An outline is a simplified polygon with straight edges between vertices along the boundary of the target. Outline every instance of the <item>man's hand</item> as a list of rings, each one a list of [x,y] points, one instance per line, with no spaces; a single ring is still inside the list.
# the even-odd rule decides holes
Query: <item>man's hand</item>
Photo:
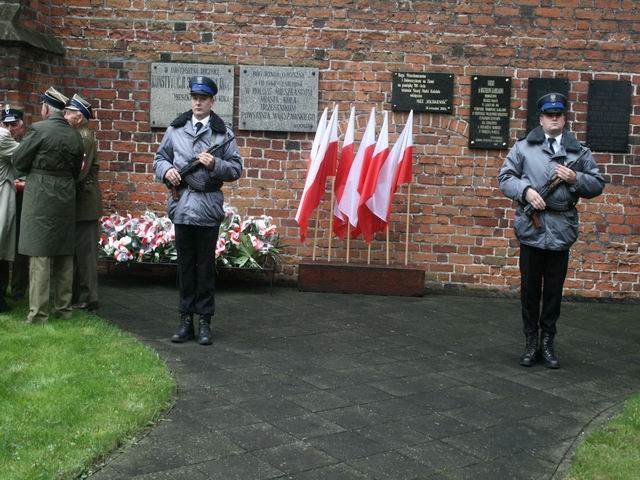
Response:
[[[215,166],[215,157],[206,151],[201,153],[197,156],[199,162],[209,170],[213,170]]]
[[[181,177],[177,169],[173,168],[170,168],[165,174],[165,180],[172,184],[173,186],[177,186],[179,185],[181,181]]]
[[[569,168],[563,165],[557,165],[555,168],[556,175],[561,179],[567,183],[573,185],[576,181],[576,176],[577,178],[576,172]]]
[[[536,190],[532,188],[528,188],[526,194],[526,200],[537,210],[543,210],[546,208],[546,204],[543,199]]]

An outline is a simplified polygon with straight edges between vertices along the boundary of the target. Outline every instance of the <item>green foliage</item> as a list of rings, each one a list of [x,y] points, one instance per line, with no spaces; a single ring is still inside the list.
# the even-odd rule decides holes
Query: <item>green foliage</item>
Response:
[[[640,393],[628,399],[622,412],[608,423],[592,433],[579,445],[573,458],[570,470],[567,476],[567,480],[633,480],[640,478]]]
[[[0,476],[3,480],[68,479],[87,471],[95,460],[106,455],[134,433],[154,421],[169,404],[175,387],[165,365],[152,350],[97,317],[77,312],[70,321],[53,320],[43,325],[26,325],[24,308],[11,314],[0,314]]]

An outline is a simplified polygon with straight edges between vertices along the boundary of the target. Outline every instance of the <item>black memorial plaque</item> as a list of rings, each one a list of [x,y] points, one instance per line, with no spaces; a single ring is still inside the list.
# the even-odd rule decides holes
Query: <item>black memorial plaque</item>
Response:
[[[444,113],[451,113],[453,100],[453,74],[441,73],[413,72],[395,72],[393,76],[392,95],[392,110],[397,111],[431,112]]]
[[[587,143],[592,151],[627,153],[629,149],[629,119],[631,111],[631,85],[630,81],[608,80],[592,80],[589,85],[587,123]]]
[[[492,76],[473,76],[471,84],[471,105],[469,122],[470,126],[469,147],[483,149],[508,149],[511,89],[511,81],[510,77]]]
[[[565,95],[568,99],[569,85],[569,80],[560,78],[528,78],[527,121],[527,133],[540,125],[537,104],[539,98],[548,93],[555,92]]]

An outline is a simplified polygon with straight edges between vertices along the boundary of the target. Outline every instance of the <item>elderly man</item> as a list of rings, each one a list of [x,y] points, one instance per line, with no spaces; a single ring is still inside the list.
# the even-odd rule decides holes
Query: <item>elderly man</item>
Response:
[[[232,132],[212,110],[218,88],[214,81],[207,77],[200,76],[189,79],[191,110],[177,117],[167,130],[156,154],[153,166],[157,180],[170,183],[177,190],[178,198],[168,196],[168,214],[175,226],[180,298],[179,304],[180,320],[178,331],[170,340],[176,343],[181,343],[194,338],[193,315],[199,315],[198,341],[202,346],[211,344],[210,324],[214,311],[215,271],[215,248],[220,224],[224,217],[222,188],[223,182],[236,181],[242,173],[242,161]],[[198,168],[182,178],[179,170],[193,160],[198,163]],[[221,145],[218,150],[211,152],[206,151],[213,145]]]
[[[75,180],[79,174],[83,158],[83,145],[81,135],[65,120],[63,112],[69,99],[53,88],[49,88],[42,97],[41,114],[44,120],[33,124],[14,153],[14,166],[26,175],[19,247],[19,253],[30,256],[28,322],[47,321],[49,317],[50,276],[54,284],[54,313],[68,319],[71,315],[74,246],[75,240]]]
[[[2,111],[2,122],[0,126],[0,313],[10,309],[5,297],[9,281],[9,262],[13,262],[15,257],[16,229],[16,195],[14,182],[15,176],[15,170],[13,164],[13,154],[19,145],[12,135],[12,131],[18,132],[22,125],[22,112],[7,105]]]
[[[575,207],[580,198],[593,198],[600,194],[604,187],[604,181],[589,149],[581,145],[570,131],[565,129],[566,121],[567,99],[561,93],[549,93],[539,98],[538,105],[540,126],[531,131],[526,137],[517,141],[508,154],[499,174],[500,189],[508,197],[518,202],[514,226],[516,236],[520,243],[521,300],[523,329],[526,341],[524,351],[520,358],[520,366],[531,367],[541,356],[545,366],[554,369],[560,366],[554,351],[553,342],[556,333],[556,323],[559,318],[563,288],[568,266],[569,250],[578,237],[578,213]],[[543,196],[540,192],[555,178],[561,180],[558,187]],[[541,329],[541,340],[537,338]]]
[[[76,193],[76,230],[74,264],[74,280],[73,284],[74,300],[73,309],[95,310],[98,306],[97,255],[97,249],[99,237],[99,219],[101,215],[101,194],[98,182],[99,165],[96,156],[96,145],[94,132],[88,127],[88,121],[93,117],[92,108],[89,102],[76,93],[67,104],[64,115],[70,125],[78,130],[82,137],[84,148],[84,160],[77,184]]]

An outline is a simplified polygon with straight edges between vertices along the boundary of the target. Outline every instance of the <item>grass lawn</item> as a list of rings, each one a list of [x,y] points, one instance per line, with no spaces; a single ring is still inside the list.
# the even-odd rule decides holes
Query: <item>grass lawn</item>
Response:
[[[6,314],[0,314],[0,476],[1,480],[72,479],[88,469],[95,461],[108,453],[134,433],[154,421],[170,403],[175,386],[166,366],[153,351],[96,316],[76,312],[71,320],[51,319],[48,324],[26,325],[26,310],[24,306]]]
[[[626,402],[622,413],[592,433],[579,445],[573,458],[567,480],[635,480],[640,478],[640,394],[631,397]]]

